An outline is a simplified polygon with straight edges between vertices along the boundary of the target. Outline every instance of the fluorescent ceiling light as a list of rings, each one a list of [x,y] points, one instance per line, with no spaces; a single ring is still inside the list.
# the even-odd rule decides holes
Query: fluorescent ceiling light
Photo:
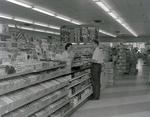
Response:
[[[127,26],[126,27],[125,23],[120,20],[115,14],[113,14],[107,6],[100,1],[102,0],[92,0],[97,4],[105,11],[119,23],[129,31],[135,36],[138,36],[136,34],[131,32]],[[104,32],[100,31],[99,31],[100,32],[108,35],[110,35]],[[112,35],[110,36],[114,36],[116,35]]]
[[[23,27],[21,27],[21,29],[30,30],[35,30],[33,28]]]
[[[128,30],[129,30],[129,27],[124,27]]]
[[[124,23],[119,19],[117,19],[115,20],[121,24]]]
[[[46,31],[38,29],[36,29],[25,27],[21,27],[17,25],[17,27],[25,30],[30,30],[34,31],[47,33],[59,35],[58,34],[60,35],[60,33],[50,31]],[[9,27],[15,28],[15,25],[11,24],[8,24]]]
[[[13,19],[13,18],[9,16],[3,15],[0,14],[1,19],[2,18],[9,19]]]
[[[51,16],[55,16],[55,14],[49,12],[35,7],[31,9],[33,9],[33,10],[46,14]]]
[[[58,18],[69,22],[70,21],[72,20],[65,18],[61,16],[55,16]]]
[[[108,14],[115,19],[119,18],[114,14],[115,13],[110,12]]]
[[[35,31],[40,32],[46,32],[44,30],[36,29],[35,30]]]
[[[125,27],[127,27],[124,23],[120,24]]]
[[[54,32],[50,31],[46,31],[46,33],[54,34]]]
[[[82,45],[85,43],[78,43]]]
[[[15,27],[15,25],[8,24],[8,27]]]
[[[71,43],[74,44],[78,44],[76,43]]]
[[[5,0],[7,1],[21,6],[28,8],[32,8],[32,6],[18,1],[14,0]]]
[[[100,0],[92,0],[95,2],[100,2]]]
[[[14,18],[14,20],[22,22],[28,23],[32,24],[33,22],[25,20],[24,19]]]
[[[59,30],[61,29],[58,27],[53,26],[49,26],[49,28],[51,28]]]
[[[61,34],[56,32],[53,34],[59,35]]]
[[[48,25],[36,22],[34,22],[34,24],[39,26],[48,27]]]
[[[116,35],[111,34],[101,30],[99,30],[99,32],[113,37],[116,37]]]
[[[41,8],[39,8],[35,6],[26,4],[15,0],[7,0],[5,1],[11,2],[15,4],[17,4],[21,6],[28,7],[26,8],[31,8],[31,9],[36,11],[50,16],[54,16],[56,18],[70,22],[75,24],[80,25],[81,23],[75,21],[71,21],[71,19],[66,18],[62,16],[57,15],[59,14],[54,14],[54,13],[47,11],[49,10],[44,10]],[[100,4],[101,4],[101,3],[100,2]]]
[[[105,6],[102,2],[96,2],[96,4],[98,4],[104,11],[109,12],[110,12],[110,9]]]
[[[18,21],[32,24],[41,26],[50,28],[60,30],[60,27],[52,26],[50,26],[47,24],[35,22],[33,24],[33,22],[22,19],[18,18],[14,18],[14,20]],[[0,15],[0,17],[7,19],[12,19],[13,21],[13,17],[5,15]]]
[[[81,25],[81,23],[75,21],[72,21],[70,22],[78,25]]]

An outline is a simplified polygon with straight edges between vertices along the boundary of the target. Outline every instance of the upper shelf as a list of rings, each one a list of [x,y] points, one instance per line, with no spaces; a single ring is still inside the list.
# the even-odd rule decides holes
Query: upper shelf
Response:
[[[49,68],[38,69],[40,70],[32,70],[25,72],[16,73],[8,75],[2,76],[0,76],[0,79],[4,79],[13,77],[27,74],[39,72],[48,70],[57,68],[66,66],[66,64],[60,64],[60,65],[48,67]]]

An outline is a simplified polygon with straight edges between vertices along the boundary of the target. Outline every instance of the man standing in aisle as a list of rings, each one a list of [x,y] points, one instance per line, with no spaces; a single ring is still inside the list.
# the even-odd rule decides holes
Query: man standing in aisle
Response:
[[[92,59],[91,73],[91,77],[93,89],[93,99],[95,100],[99,100],[100,94],[100,90],[101,86],[100,79],[101,69],[103,62],[104,56],[103,58],[103,53],[102,49],[99,48],[99,42],[97,40],[93,40],[92,44],[93,44],[94,51]]]

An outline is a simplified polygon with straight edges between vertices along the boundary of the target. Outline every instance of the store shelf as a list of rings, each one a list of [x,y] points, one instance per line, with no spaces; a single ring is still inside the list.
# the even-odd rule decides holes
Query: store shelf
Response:
[[[70,86],[68,87],[70,88],[83,82],[91,78],[89,77],[81,81]]]
[[[54,112],[46,114],[43,116],[41,117],[47,117],[53,113],[58,110],[70,102],[68,101],[62,105],[56,109],[55,108]]]
[[[71,79],[69,80],[71,81],[75,80],[79,78],[88,74],[89,74],[91,73],[88,73],[81,75]]]
[[[35,84],[43,82],[49,80],[53,79],[66,74],[67,73],[63,74],[49,78],[40,80],[33,83],[34,82],[27,83],[29,84],[22,85],[19,87],[11,88],[7,90],[1,91],[0,90],[0,95],[8,93],[16,90],[30,86],[35,85]]]
[[[51,67],[50,67],[37,70],[33,71],[35,72],[39,72],[48,70],[58,68],[59,67],[63,67],[67,65],[65,64],[60,65]]]
[[[61,116],[61,117],[65,117],[69,112],[73,111],[74,108],[75,108],[85,100],[94,92],[92,92],[90,93],[82,99],[75,105],[73,105],[75,106],[66,112],[66,113]]]
[[[90,85],[89,85],[78,91],[74,94],[69,97],[70,98],[74,97],[76,95],[84,90],[92,85],[91,83]]]
[[[2,109],[6,107],[1,107],[1,115],[3,115],[16,109],[20,107],[33,101],[43,97],[55,91],[64,87],[68,85],[69,84],[65,84],[61,86],[51,90],[52,91],[46,91],[48,92],[42,91],[41,91],[32,95],[31,94],[28,98],[27,96],[24,100],[22,99],[23,100],[19,100],[23,102],[10,108],[8,109],[10,110],[3,110],[5,109]],[[51,86],[50,89],[52,88]],[[11,105],[6,105],[9,106]]]
[[[81,67],[78,69],[73,69],[71,72],[71,74],[74,73],[87,69],[91,68],[91,66],[89,65],[87,66]]]
[[[73,106],[76,107],[77,106],[87,98],[94,92],[91,92],[88,94],[76,104]]]
[[[60,98],[55,98],[52,102],[48,103],[44,103],[46,104],[41,106],[37,108],[36,108],[33,110],[32,110],[25,115],[21,116],[18,117],[27,117],[39,111],[47,106],[60,99],[66,95],[67,95],[67,91],[63,96],[62,94]],[[66,104],[69,103],[69,99],[66,103]],[[62,106],[64,106],[63,104]],[[61,108],[61,107],[60,106],[60,108]],[[57,110],[58,110],[58,109],[57,108]],[[46,115],[46,117],[47,117],[47,116]]]
[[[66,64],[62,64],[62,65],[55,66],[42,69],[36,70],[31,70],[26,72],[22,72],[9,75],[1,76],[0,75],[0,79],[4,79],[18,76],[32,73],[39,72],[47,70],[49,70],[57,68],[66,66]]]

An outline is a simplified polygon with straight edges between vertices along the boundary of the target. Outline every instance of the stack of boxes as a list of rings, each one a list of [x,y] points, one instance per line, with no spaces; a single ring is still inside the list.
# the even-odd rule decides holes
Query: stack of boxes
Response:
[[[126,72],[125,73],[129,74],[130,70],[130,50],[128,49],[126,49]]]
[[[137,72],[136,66],[137,62],[137,58],[136,53],[134,50],[131,50],[130,55],[130,62],[131,60],[130,67],[130,73],[131,75],[135,75]]]
[[[114,85],[115,83],[115,78],[116,74],[115,69],[114,62],[108,62],[106,63],[107,69],[107,84],[110,85]]]
[[[117,70],[117,76],[123,76],[123,75],[126,71],[126,51],[124,46],[122,44],[119,48],[118,55],[119,56],[117,62],[116,66]]]

